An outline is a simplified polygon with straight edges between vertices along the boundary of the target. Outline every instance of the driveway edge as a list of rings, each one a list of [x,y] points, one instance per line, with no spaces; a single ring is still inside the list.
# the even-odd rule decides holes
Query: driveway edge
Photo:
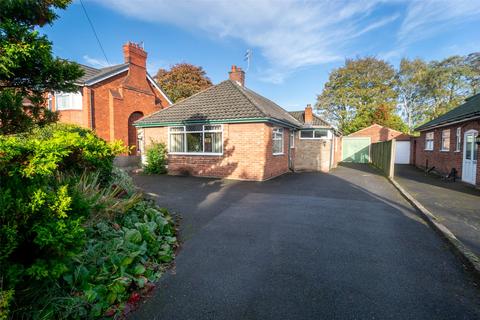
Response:
[[[471,269],[479,282],[480,280],[480,259],[458,239],[456,237],[447,227],[438,221],[437,217],[428,210],[397,182],[393,179],[387,178],[402,195],[409,202],[422,214],[429,225],[432,226],[435,231],[451,245],[455,253],[459,256],[469,269]]]

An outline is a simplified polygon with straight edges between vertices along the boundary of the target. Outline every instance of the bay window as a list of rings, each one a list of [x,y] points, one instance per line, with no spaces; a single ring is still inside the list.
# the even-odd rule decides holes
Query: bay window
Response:
[[[273,155],[279,155],[283,154],[284,150],[283,149],[284,145],[283,134],[283,128],[273,128],[273,133],[272,137],[273,141],[272,147]]]
[[[189,125],[185,126],[169,127],[169,153],[190,154],[204,154],[221,155],[223,152],[223,130],[222,125]]]
[[[434,132],[428,132],[427,134],[426,132],[425,145],[425,150],[429,150],[430,151],[434,149]]]

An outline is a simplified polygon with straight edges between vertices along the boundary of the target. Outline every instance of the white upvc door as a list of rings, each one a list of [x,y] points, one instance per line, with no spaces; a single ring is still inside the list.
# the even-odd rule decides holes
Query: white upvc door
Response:
[[[462,173],[462,180],[468,183],[475,184],[476,182],[477,162],[478,146],[475,141],[478,134],[477,130],[470,130],[465,133],[464,138],[463,160]]]

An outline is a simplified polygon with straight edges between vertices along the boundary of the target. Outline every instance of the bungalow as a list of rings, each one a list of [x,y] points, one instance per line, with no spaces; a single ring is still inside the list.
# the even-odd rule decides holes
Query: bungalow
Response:
[[[169,106],[171,102],[165,93],[146,71],[146,64],[147,54],[142,47],[130,42],[123,46],[124,63],[104,68],[98,69],[83,65],[79,65],[84,71],[84,76],[78,80],[79,91],[71,93],[57,92],[48,94],[48,108],[59,113],[60,122],[75,124],[95,130],[100,137],[108,141],[120,140],[130,147],[132,155],[136,153],[137,145],[137,133],[133,123],[144,116],[165,108]]]
[[[304,144],[303,139],[320,140],[331,140],[333,129],[322,122],[322,127],[315,130],[311,116],[308,112],[304,121],[296,112],[292,115],[270,100],[245,87],[245,72],[240,68],[232,66],[228,80],[222,82],[173,105],[143,118],[134,124],[139,130],[140,149],[143,154],[152,141],[163,142],[168,146],[168,170],[170,174],[188,174],[199,176],[261,181],[275,177],[294,169],[298,156],[296,147]],[[310,149],[312,157],[316,158],[316,168],[320,167],[325,151]]]
[[[439,117],[420,126],[415,130],[420,131],[420,137],[415,139],[413,148],[414,152],[414,164],[419,167],[433,169],[442,174],[449,174],[453,168],[464,182],[475,185],[480,186],[480,170],[476,160],[479,158],[478,135],[480,128],[480,94],[478,94],[466,99],[465,103]]]

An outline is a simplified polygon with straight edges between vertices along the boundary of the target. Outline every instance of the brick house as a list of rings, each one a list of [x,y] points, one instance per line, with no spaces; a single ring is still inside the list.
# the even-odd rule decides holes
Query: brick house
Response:
[[[171,103],[168,97],[147,72],[146,67],[147,53],[139,45],[129,42],[123,46],[124,63],[100,69],[93,68],[85,65],[80,65],[85,75],[78,80],[79,91],[71,93],[56,92],[48,95],[48,105],[51,110],[58,111],[60,122],[74,124],[93,129],[102,138],[108,141],[121,140],[132,149],[132,153],[136,153],[137,141],[137,133],[133,123],[144,116],[168,107]]]
[[[420,137],[414,139],[414,164],[419,167],[432,169],[434,166],[434,171],[444,175],[448,174],[454,168],[463,181],[474,185],[480,186],[480,170],[477,163],[480,155],[478,144],[476,142],[480,128],[480,94],[478,94],[466,99],[465,103],[437,118],[420,126],[416,130],[420,132]]]
[[[140,149],[143,154],[152,141],[163,142],[168,146],[168,170],[170,174],[188,174],[199,176],[261,181],[275,177],[294,169],[297,156],[296,147],[299,143],[294,134],[304,129],[304,124],[272,101],[245,87],[245,72],[240,68],[232,66],[229,79],[144,118],[135,123],[141,138]]]

